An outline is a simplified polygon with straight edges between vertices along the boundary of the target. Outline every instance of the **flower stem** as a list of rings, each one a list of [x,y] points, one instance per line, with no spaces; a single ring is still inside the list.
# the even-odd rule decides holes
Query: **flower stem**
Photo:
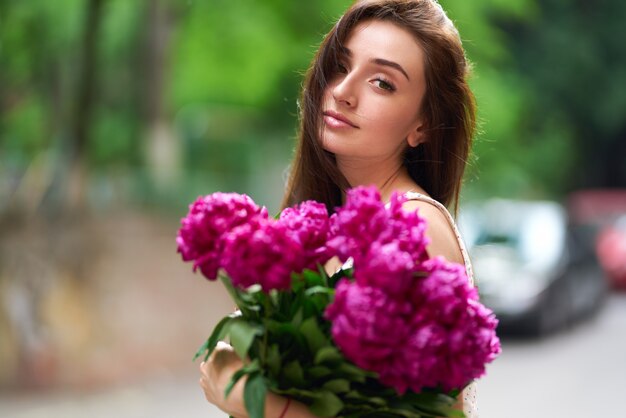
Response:
[[[263,336],[263,341],[260,348],[260,353],[262,368],[263,370],[266,369],[267,362],[268,342],[268,331],[267,324],[270,318],[272,305],[270,295],[266,294],[263,298],[264,307],[263,311],[263,315],[265,320]]]

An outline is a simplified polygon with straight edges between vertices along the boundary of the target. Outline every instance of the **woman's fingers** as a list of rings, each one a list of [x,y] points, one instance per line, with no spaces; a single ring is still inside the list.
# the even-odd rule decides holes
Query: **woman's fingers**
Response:
[[[223,390],[235,371],[239,369],[243,364],[231,346],[223,342],[218,342],[218,344],[207,361],[200,364],[200,384],[205,393],[207,399],[214,398],[218,395],[223,396]]]
[[[199,383],[205,394],[206,399],[220,408],[234,416],[241,415],[241,410],[243,403],[243,386],[245,378],[241,379],[233,389],[229,397],[225,399],[224,392],[233,375],[243,364],[231,346],[223,342],[218,344],[207,361],[200,364],[200,375]],[[237,410],[237,414],[230,413]]]
[[[233,347],[229,344],[223,341],[218,341],[216,347],[216,349],[227,350],[233,350]]]
[[[232,347],[226,344],[218,345],[209,359],[209,363],[211,364],[212,370],[215,374],[220,376],[224,373],[228,373],[229,376],[242,366],[242,363]]]

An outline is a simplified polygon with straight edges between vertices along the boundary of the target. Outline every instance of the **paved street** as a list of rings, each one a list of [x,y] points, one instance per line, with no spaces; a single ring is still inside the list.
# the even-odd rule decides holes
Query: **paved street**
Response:
[[[626,405],[621,399],[626,386],[626,295],[612,295],[597,317],[570,330],[539,342],[505,341],[503,355],[489,368],[489,375],[479,383],[479,405],[482,418],[529,418],[626,417]],[[191,366],[185,375],[157,377],[147,384],[138,384],[98,393],[87,393],[80,395],[75,393],[9,397],[5,394],[0,397],[0,417],[7,418],[98,418],[111,417],[134,418],[146,417],[157,418],[166,417],[211,418],[224,416],[206,403],[198,386],[195,370]]]
[[[623,400],[626,383],[626,295],[612,295],[599,315],[573,329],[539,342],[506,342],[501,356],[488,371],[489,375],[479,385],[479,405],[482,418],[539,418],[626,417],[626,405]]]

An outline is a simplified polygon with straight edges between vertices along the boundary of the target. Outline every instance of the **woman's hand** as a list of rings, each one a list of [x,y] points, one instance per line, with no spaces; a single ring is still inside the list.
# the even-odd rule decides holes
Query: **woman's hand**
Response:
[[[224,398],[224,392],[233,374],[243,366],[243,362],[239,358],[231,346],[223,342],[219,342],[208,360],[200,365],[201,373],[200,384],[207,400],[229,415],[238,418],[248,418],[243,396],[246,377],[241,378],[234,387],[227,398]],[[305,405],[296,401],[287,401],[287,398],[268,392],[265,404],[265,416],[289,418],[316,418]]]
[[[207,361],[201,363],[200,368],[201,375],[200,384],[207,400],[228,414],[232,416],[240,418],[248,416],[243,401],[243,390],[245,383],[245,377],[239,380],[226,399],[224,396],[225,389],[234,373],[244,365],[231,346],[223,342],[218,342],[217,346]]]

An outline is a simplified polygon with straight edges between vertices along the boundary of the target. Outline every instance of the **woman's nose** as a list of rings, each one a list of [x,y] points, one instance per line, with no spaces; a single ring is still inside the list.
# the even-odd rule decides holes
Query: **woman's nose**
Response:
[[[348,74],[342,78],[337,81],[332,90],[332,95],[336,101],[342,103],[347,106],[352,107],[356,106],[357,100],[355,92],[354,80]]]

